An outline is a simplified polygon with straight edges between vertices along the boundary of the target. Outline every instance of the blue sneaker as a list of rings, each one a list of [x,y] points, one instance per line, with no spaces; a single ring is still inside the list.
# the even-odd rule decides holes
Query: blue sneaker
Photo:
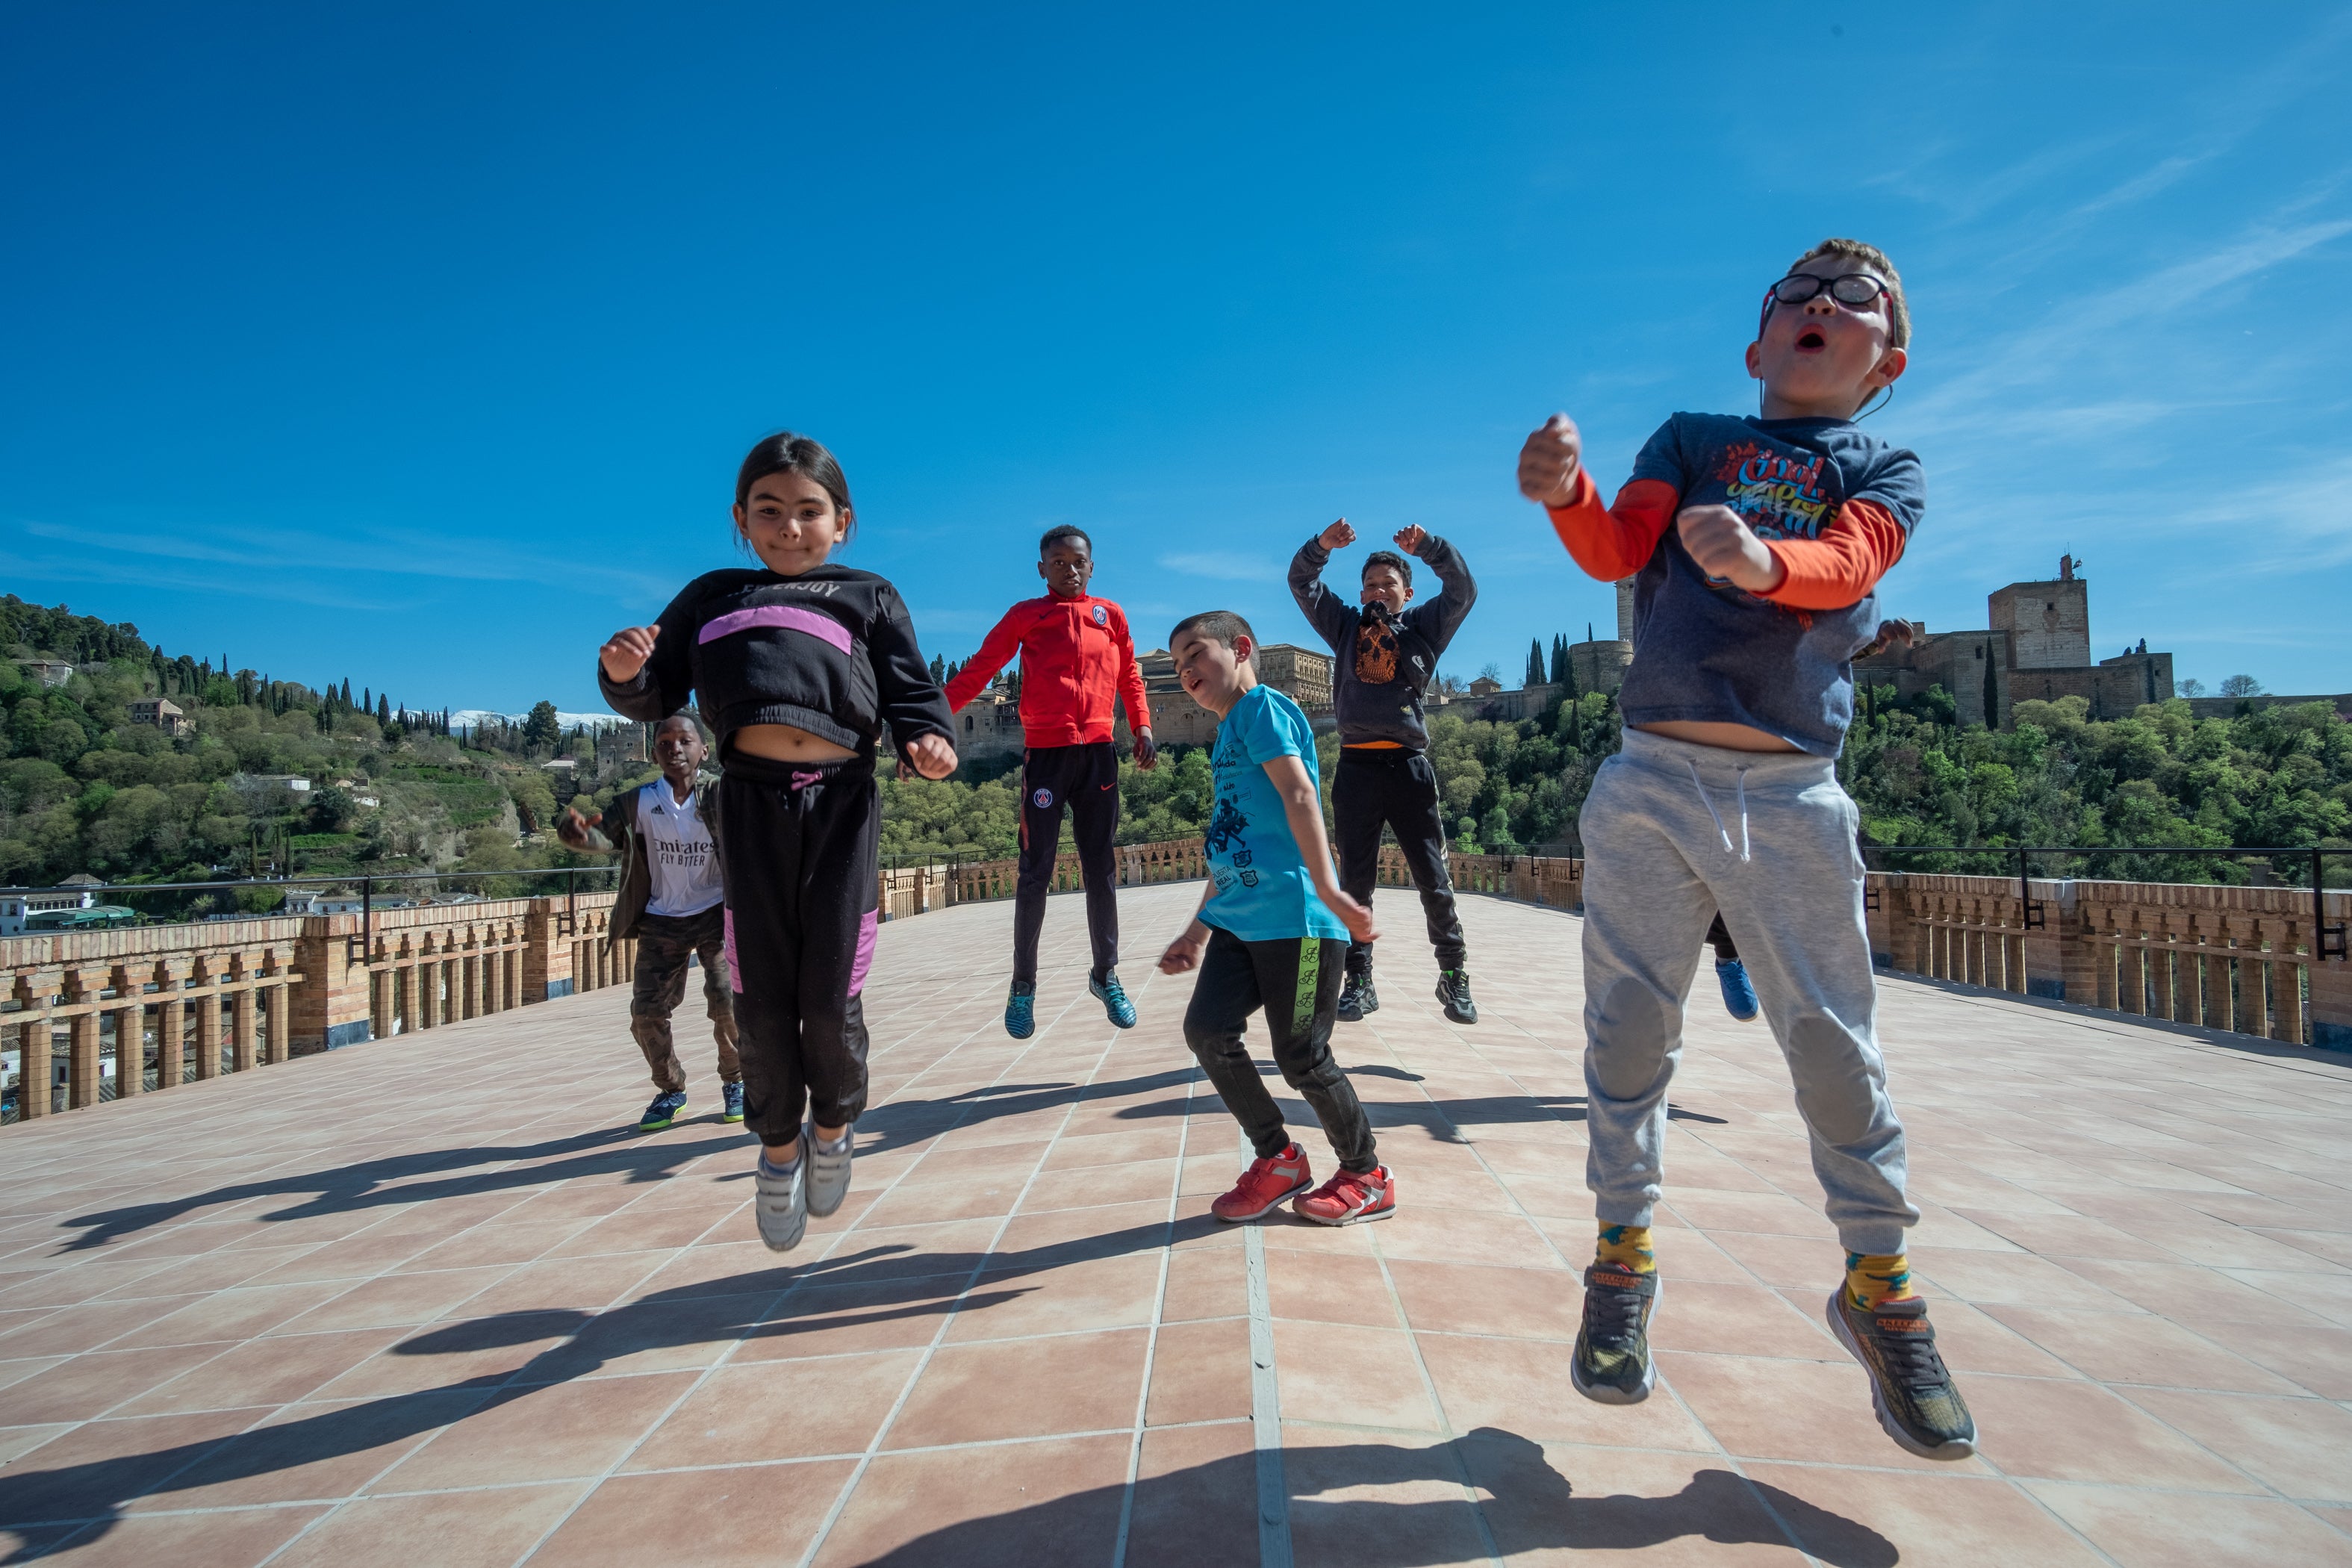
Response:
[[[723,1103],[722,1122],[740,1123],[745,1117],[742,1084],[739,1081],[722,1084]]]
[[[683,1110],[688,1100],[683,1091],[658,1095],[648,1105],[638,1125],[638,1131],[648,1132],[666,1130],[672,1126],[678,1113]]]
[[[1759,1014],[1759,1003],[1740,959],[1717,963],[1716,968],[1724,1003],[1729,1015],[1737,1021],[1753,1021]]]
[[[1035,985],[1034,982],[1016,982],[1013,983],[1004,1011],[1004,1026],[1009,1036],[1016,1039],[1027,1039],[1035,1033],[1034,1008]]]
[[[1098,981],[1089,978],[1089,994],[1105,1004],[1108,1019],[1120,1029],[1132,1028],[1137,1021],[1137,1013],[1131,1002],[1126,994],[1114,969]]]

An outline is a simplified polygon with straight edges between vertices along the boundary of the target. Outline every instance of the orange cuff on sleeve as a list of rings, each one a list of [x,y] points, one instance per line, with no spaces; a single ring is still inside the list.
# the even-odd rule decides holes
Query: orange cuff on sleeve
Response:
[[[1780,562],[1788,574],[1780,585],[1758,596],[1792,609],[1828,610],[1850,606],[1868,595],[1878,580],[1901,558],[1906,543],[1904,529],[1885,508],[1869,500],[1848,500],[1815,540],[1767,540],[1765,546]]]
[[[1557,533],[1580,567],[1597,580],[1614,582],[1633,574],[1644,567],[1674,515],[1680,496],[1671,485],[1658,480],[1634,480],[1622,488],[1613,505],[1603,510],[1589,470],[1580,465],[1570,500],[1564,505],[1546,508]]]

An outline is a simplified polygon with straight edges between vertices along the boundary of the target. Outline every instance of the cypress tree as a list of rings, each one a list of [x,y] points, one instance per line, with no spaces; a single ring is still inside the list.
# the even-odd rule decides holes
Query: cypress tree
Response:
[[[1544,684],[1545,666],[1539,639],[1531,638],[1524,684],[1530,686]]]

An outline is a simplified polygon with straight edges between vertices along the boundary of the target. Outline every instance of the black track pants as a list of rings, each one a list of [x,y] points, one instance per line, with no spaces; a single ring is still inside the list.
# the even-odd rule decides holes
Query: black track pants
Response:
[[[1344,1168],[1361,1173],[1378,1166],[1373,1133],[1351,1084],[1331,1057],[1329,1046],[1343,973],[1344,941],[1304,938],[1245,942],[1222,929],[1213,928],[1183,1026],[1188,1045],[1262,1159],[1278,1155],[1290,1142],[1283,1119],[1245,1046],[1243,1033],[1248,1016],[1263,1007],[1274,1061],[1286,1084],[1307,1099]]]
[[[1342,889],[1359,902],[1370,906],[1377,879],[1382,827],[1391,827],[1421,897],[1428,937],[1440,969],[1463,968],[1466,951],[1450,876],[1434,768],[1423,753],[1405,750],[1342,748],[1332,788]],[[1351,943],[1348,958],[1350,970],[1369,970],[1373,953],[1370,943]]]
[[[768,1145],[786,1143],[798,1135],[804,1112],[824,1127],[852,1123],[866,1106],[867,1039],[860,995],[873,952],[877,918],[879,802],[870,758],[793,765],[730,753],[721,777],[719,845],[726,889],[728,963],[733,980],[747,1128]]]
[[[1716,961],[1718,964],[1737,961],[1740,956],[1718,910],[1714,918],[1705,939],[1714,949]]]
[[[1037,973],[1039,939],[1058,852],[1064,807],[1070,811],[1085,892],[1094,977],[1100,978],[1118,963],[1115,842],[1119,809],[1117,755],[1112,742],[1027,750],[1021,775],[1022,818],[1015,906],[1013,980],[1034,983]]]

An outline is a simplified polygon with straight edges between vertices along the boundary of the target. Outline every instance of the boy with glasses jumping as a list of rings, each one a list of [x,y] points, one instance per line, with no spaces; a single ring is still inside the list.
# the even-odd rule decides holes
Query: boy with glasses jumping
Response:
[[[1806,252],[1767,293],[1746,368],[1761,384],[1760,416],[1676,414],[1649,439],[1613,504],[1603,506],[1570,418],[1558,414],[1524,443],[1517,477],[1581,568],[1602,582],[1636,576],[1636,650],[1621,692],[1624,748],[1601,765],[1582,811],[1589,1163],[1601,1230],[1570,1370],[1578,1390],[1604,1404],[1644,1399],[1654,1377],[1647,1332],[1659,1294],[1649,1226],[1662,1190],[1667,1091],[1680,1052],[1683,1011],[1711,910],[1736,937],[1791,1077],[1829,1215],[1845,1251],[1845,1276],[1826,1302],[1829,1326],[1868,1373],[1880,1424],[1903,1448],[1932,1459],[1961,1459],[1974,1452],[1976,1426],[1937,1352],[1925,1301],[1910,1286],[1903,1237],[1919,1215],[1906,1197],[1906,1135],[1885,1088],[1853,804],[1833,773],[1853,706],[1851,662],[1878,634],[1874,584],[1899,558],[1925,508],[1919,459],[1865,433],[1853,418],[1905,372],[1910,325],[1897,271],[1875,247],[1832,238]]]

